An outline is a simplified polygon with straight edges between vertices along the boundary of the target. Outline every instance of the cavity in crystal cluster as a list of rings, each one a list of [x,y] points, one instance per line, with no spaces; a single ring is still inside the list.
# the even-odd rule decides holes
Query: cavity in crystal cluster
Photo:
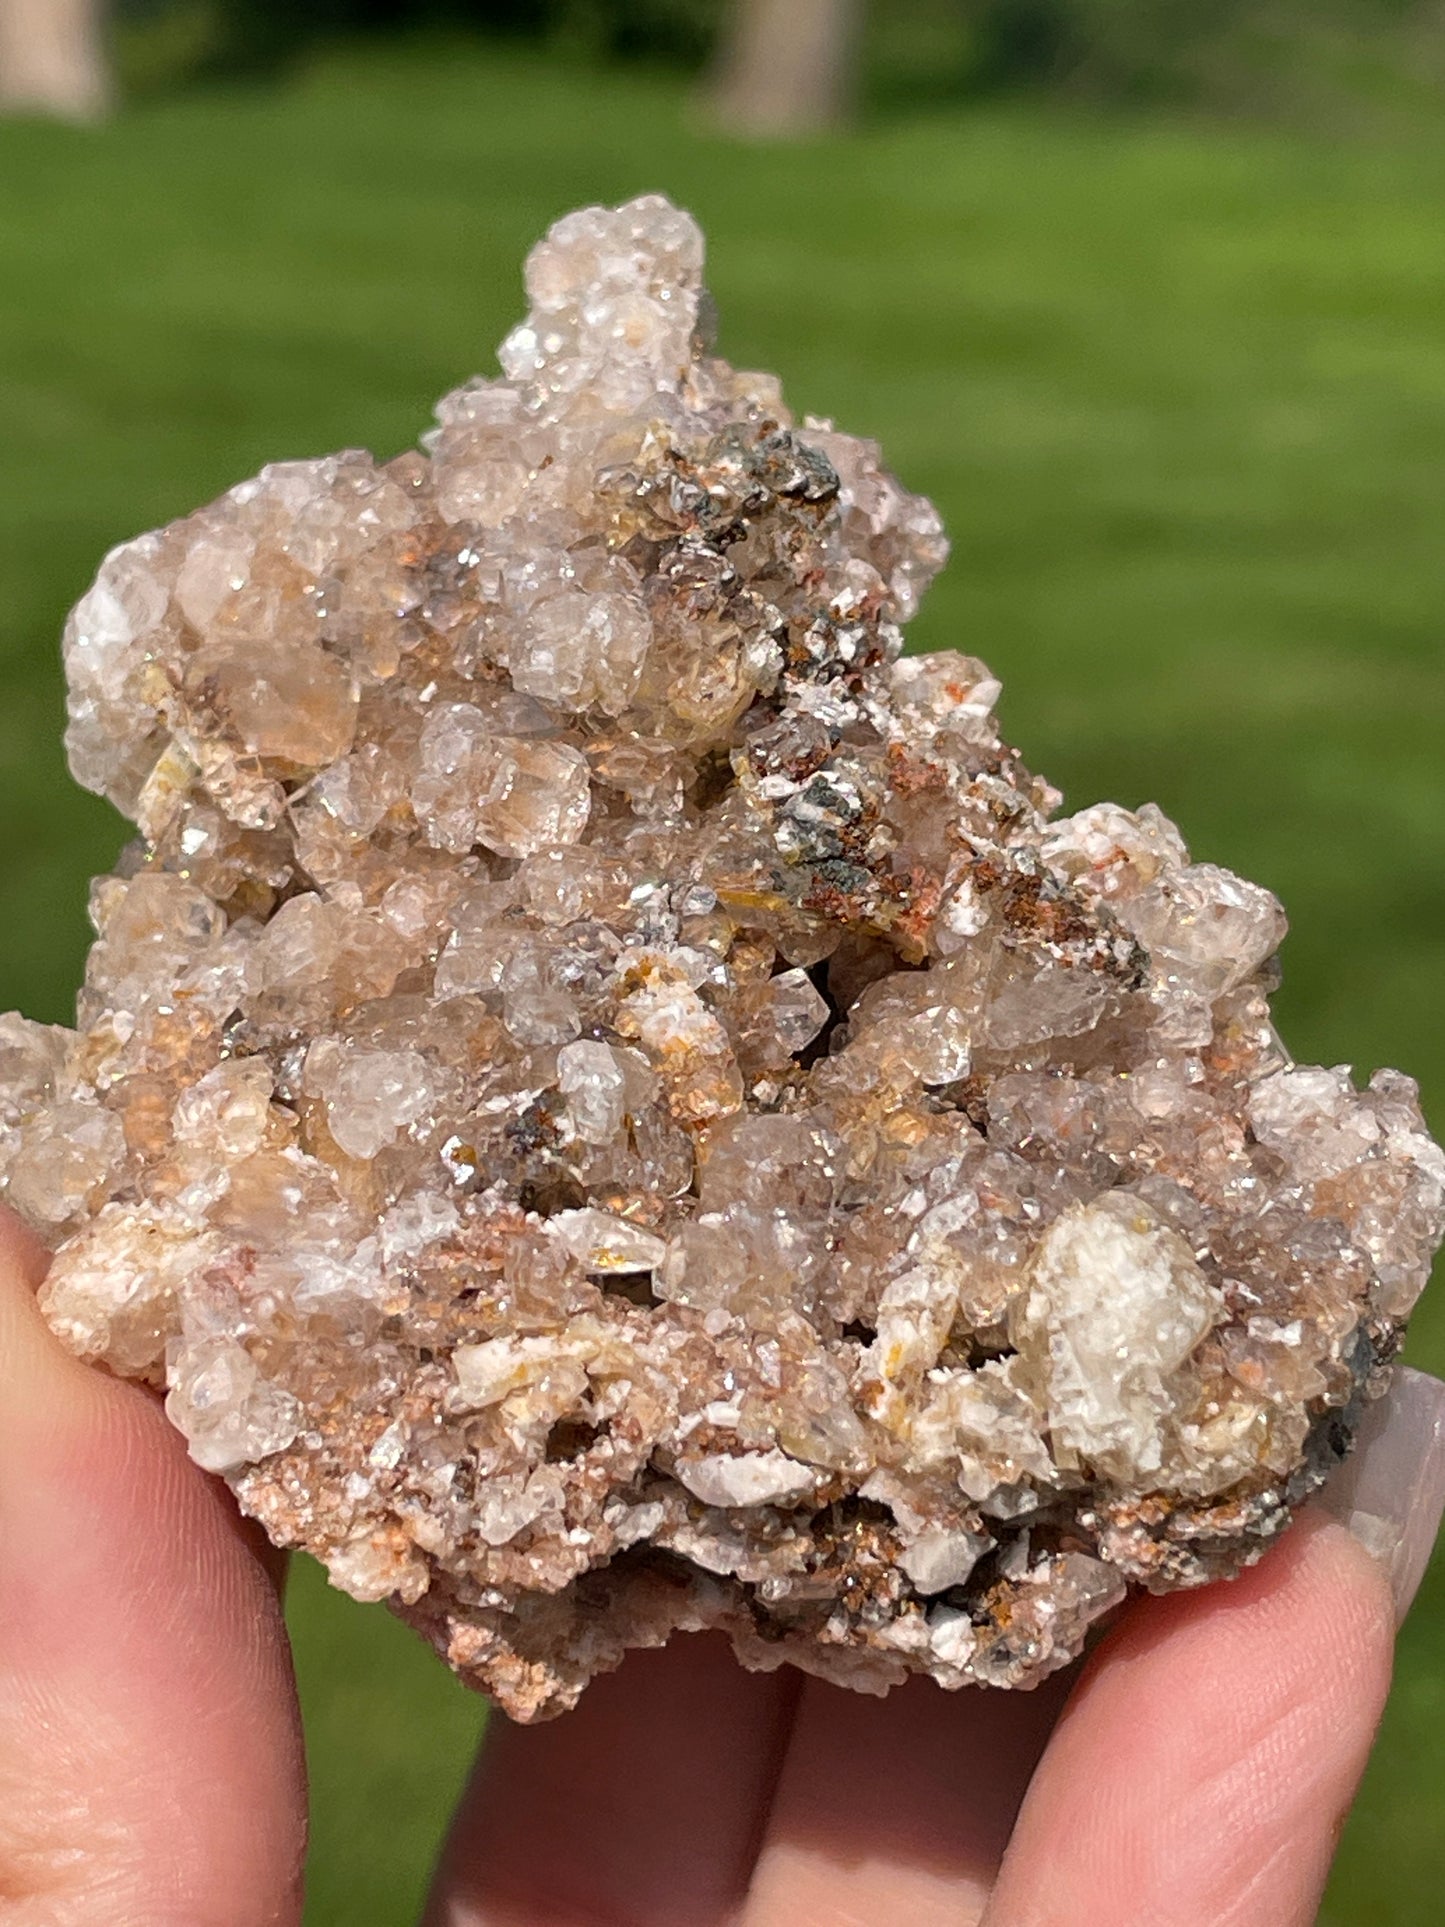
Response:
[[[561,220],[527,262],[531,314],[501,345],[501,374],[445,396],[421,453],[280,462],[190,517],[114,550],[65,630],[73,772],[136,821],[140,834],[91,900],[96,932],[74,1031],[0,1019],[0,1172],[7,1200],[54,1248],[44,1313],[76,1352],[161,1388],[192,1453],[282,1545],[306,1548],[356,1598],[387,1601],[518,1719],[558,1713],[629,1648],[721,1627],[748,1667],[796,1666],[874,1692],[920,1671],[944,1684],[1030,1685],[1068,1660],[1129,1589],[1199,1585],[1255,1559],[1346,1448],[1365,1401],[1379,1394],[1445,1221],[1445,1160],[1426,1135],[1409,1079],[1295,1067],[1269,1022],[1283,914],[1272,895],[1190,855],[1160,810],[1097,805],[1071,817],[998,734],[995,679],[967,655],[901,656],[903,625],[947,552],[936,514],[889,475],[874,445],[788,411],[773,377],[736,371],[710,351],[699,228],[659,197]]]

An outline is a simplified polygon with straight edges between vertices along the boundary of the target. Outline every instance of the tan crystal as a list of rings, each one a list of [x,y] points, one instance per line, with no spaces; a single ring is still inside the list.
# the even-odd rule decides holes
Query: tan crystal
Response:
[[[567,216],[528,261],[532,313],[502,344],[502,379],[471,381],[442,400],[424,453],[280,463],[193,516],[112,552],[66,626],[72,768],[142,831],[91,901],[97,931],[73,1032],[0,1018],[0,1187],[55,1251],[43,1308],[76,1352],[165,1389],[172,1421],[278,1543],[309,1549],[356,1598],[386,1599],[518,1719],[559,1712],[630,1647],[720,1626],[749,1667],[791,1664],[875,1693],[919,1670],[945,1684],[1029,1685],[1069,1659],[1132,1586],[1198,1585],[1255,1559],[1338,1458],[1389,1366],[1445,1224],[1445,1169],[1407,1079],[1293,1067],[1268,1017],[1284,914],[1268,892],[1200,863],[1160,811],[1097,804],[1071,817],[998,734],[999,683],[971,656],[900,657],[901,629],[946,554],[936,514],[888,474],[874,445],[789,413],[773,377],[735,372],[708,349],[701,236],[689,216],[655,197]]]

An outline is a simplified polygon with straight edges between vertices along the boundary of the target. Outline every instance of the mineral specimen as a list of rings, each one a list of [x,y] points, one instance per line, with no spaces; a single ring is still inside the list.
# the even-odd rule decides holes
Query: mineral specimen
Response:
[[[528,261],[532,314],[501,347],[502,374],[447,395],[423,454],[288,462],[109,556],[66,629],[74,774],[134,818],[142,835],[93,895],[96,931],[75,1031],[0,1022],[0,1165],[7,1199],[55,1248],[43,1309],[75,1351],[160,1387],[191,1449],[280,1544],[308,1548],[353,1596],[387,1601],[518,1719],[558,1713],[628,1648],[719,1626],[752,1668],[788,1663],[875,1692],[919,1670],[944,1684],[1029,1685],[1068,1660],[1129,1587],[1195,1586],[1256,1558],[1346,1448],[1365,1401],[1378,1395],[1445,1220],[1445,1170],[1406,1078],[1294,1067],[1266,1006],[1285,918],[1270,894],[1190,856],[1160,811],[1097,805],[1069,818],[998,734],[989,671],[955,653],[900,660],[900,628],[946,553],[936,514],[883,470],[875,446],[787,412],[775,383],[710,355],[699,229],[663,199],[563,219]]]

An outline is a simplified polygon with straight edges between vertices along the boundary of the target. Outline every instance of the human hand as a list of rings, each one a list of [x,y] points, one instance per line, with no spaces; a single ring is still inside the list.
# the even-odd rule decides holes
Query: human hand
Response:
[[[1395,1625],[1419,1582],[1445,1497],[1445,1385],[1405,1373],[1329,1500],[1236,1584],[1134,1604],[1086,1663],[1029,1694],[943,1692],[919,1679],[880,1703],[791,1674],[746,1675],[710,1636],[635,1655],[560,1722],[530,1730],[496,1722],[443,1853],[426,1927],[1017,1927],[1302,1927],[1313,1915],[1386,1693]],[[238,1518],[224,1489],[196,1469],[151,1396],[73,1361],[50,1336],[32,1301],[45,1256],[11,1218],[0,1213],[0,1914],[4,1927],[293,1927],[300,1917],[305,1798],[301,1742],[272,1556]]]

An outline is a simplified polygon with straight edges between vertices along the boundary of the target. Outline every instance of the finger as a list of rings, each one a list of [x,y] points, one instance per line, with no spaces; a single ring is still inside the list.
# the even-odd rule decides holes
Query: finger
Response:
[[[1331,1478],[1317,1502],[1368,1548],[1384,1566],[1394,1600],[1397,1625],[1403,1622],[1426,1571],[1445,1509],[1445,1382],[1417,1370],[1401,1368],[1388,1394],[1367,1410],[1350,1457]]]
[[[8,1214],[0,1212],[0,1892],[17,1927],[285,1927],[298,1920],[304,1821],[302,1757],[278,1601],[222,1488],[195,1469],[153,1397],[70,1358],[45,1327],[31,1295],[44,1257]]]
[[[1391,1593],[1380,1565],[1340,1525],[1303,1521],[1260,1566],[1229,1585],[1139,1603],[1091,1659],[1033,1778],[985,1917],[987,1927],[1110,1927],[1123,1920],[1159,1927],[1303,1927],[1313,1922],[1342,1820],[1361,1774],[1387,1691],[1395,1621]]]
[[[752,1867],[786,1738],[797,1678],[786,1671],[764,1676],[742,1672],[720,1635],[677,1638],[665,1649],[631,1653],[621,1671],[595,1681],[574,1712],[544,1726],[521,1729],[495,1718],[450,1835],[426,1918],[426,1927],[596,1927],[625,1922],[630,1927],[717,1927],[735,1917]]]
[[[0,1206],[0,1278],[10,1278],[34,1292],[38,1290],[48,1268],[50,1254],[46,1247],[12,1211]],[[289,1554],[271,1543],[257,1522],[244,1518],[234,1507],[228,1509],[229,1521],[269,1578],[278,1596],[283,1599],[289,1568]],[[0,1388],[6,1380],[0,1370]]]
[[[863,1923],[908,1922],[910,1927],[969,1927],[979,1919],[1032,1772],[1067,1693],[1072,1674],[1061,1674],[1026,1694],[976,1689],[948,1695],[926,1680],[913,1680],[880,1703],[812,1680],[804,1689],[743,1921],[746,1927],[863,1927]]]

